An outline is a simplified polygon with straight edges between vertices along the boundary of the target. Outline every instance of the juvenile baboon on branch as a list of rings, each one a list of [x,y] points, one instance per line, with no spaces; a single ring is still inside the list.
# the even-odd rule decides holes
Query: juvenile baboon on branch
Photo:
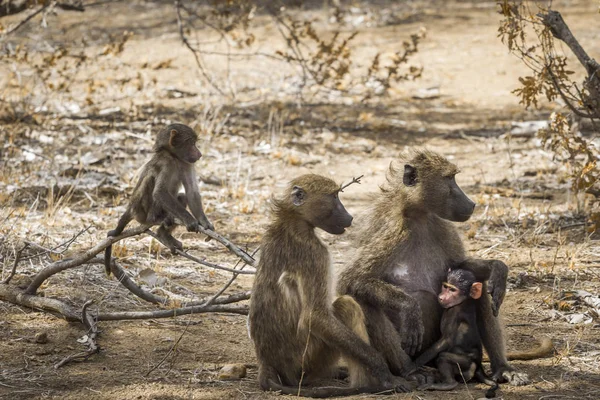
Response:
[[[144,167],[125,213],[121,216],[115,229],[108,232],[107,236],[118,236],[132,219],[136,219],[140,224],[161,224],[157,232],[158,237],[173,251],[182,249],[182,243],[170,234],[178,223],[183,223],[189,232],[200,232],[199,225],[206,229],[213,230],[213,226],[208,220],[204,212],[194,167],[194,163],[200,159],[202,155],[196,146],[198,137],[192,128],[183,124],[174,123],[167,126],[159,131],[153,148],[154,154]],[[110,262],[112,251],[112,245],[105,250],[105,265],[107,276],[111,271]],[[178,194],[182,186],[186,194]]]
[[[430,151],[418,151],[404,157],[401,171],[390,165],[386,185],[376,200],[365,230],[358,245],[357,257],[340,276],[339,293],[353,296],[362,305],[372,346],[384,354],[393,374],[405,375],[414,368],[409,356],[417,356],[422,348],[427,348],[439,339],[442,309],[437,300],[437,294],[449,268],[456,266],[467,258],[460,235],[451,221],[464,222],[472,215],[475,205],[458,186],[455,180],[458,168],[443,157]],[[505,294],[508,267],[501,261],[472,260],[468,267],[479,281],[483,281],[482,277],[490,276],[489,282],[483,282],[483,295],[477,304],[477,322],[484,346],[489,355],[494,380],[505,379],[516,386],[526,384],[529,380],[526,374],[518,372],[508,363],[505,353],[505,342],[499,320],[496,316]]]
[[[341,234],[351,225],[352,217],[345,209],[338,197],[340,186],[330,179],[311,173],[292,180],[283,197],[273,200],[273,219],[262,240],[261,253],[253,288],[249,316],[249,330],[255,345],[259,366],[258,377],[261,388],[289,394],[313,397],[343,396],[365,392],[376,392],[393,389],[401,391],[407,390],[406,381],[393,377],[383,356],[369,345],[362,309],[351,296],[335,297],[333,272],[328,249],[315,233],[316,227],[332,234]],[[339,357],[344,357],[348,365],[350,387],[303,387],[318,380],[337,377]]]

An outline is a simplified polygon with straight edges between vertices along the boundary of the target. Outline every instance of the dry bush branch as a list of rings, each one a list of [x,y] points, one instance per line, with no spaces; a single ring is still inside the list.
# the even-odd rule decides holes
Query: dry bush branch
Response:
[[[9,1],[0,1],[0,17],[16,14],[21,12],[30,7],[33,3],[34,5],[41,4],[41,7],[36,10],[2,34],[3,36],[7,36],[15,32],[30,21],[36,16],[45,11],[48,12],[55,8],[59,8],[68,11],[73,11],[84,12],[85,10],[81,3],[82,2],[67,3],[52,1]]]
[[[192,53],[195,59],[195,61],[202,75],[212,88],[216,90],[219,94],[226,97],[227,96],[223,90],[215,83],[213,79],[208,73],[205,66],[202,58],[202,54],[199,50],[192,46],[184,31],[184,22],[181,15],[182,5],[180,0],[177,0],[175,3],[177,18],[178,27],[180,36],[183,43]]]
[[[285,63],[297,69],[297,73],[291,78],[300,81],[294,85],[301,100],[308,89],[313,96],[323,92],[341,94],[356,94],[357,90],[366,90],[365,99],[380,95],[385,95],[394,83],[419,78],[424,68],[408,65],[409,58],[418,51],[418,43],[425,35],[424,28],[411,36],[410,41],[403,42],[402,49],[387,57],[375,56],[368,69],[356,78],[353,73],[353,51],[352,44],[359,31],[355,30],[345,33],[347,29],[341,20],[329,21],[328,25],[336,24],[330,32],[323,32],[318,29],[318,21],[303,15],[297,15],[279,4],[264,4],[251,0],[235,0],[224,2],[185,2],[178,0],[175,4],[180,36],[183,43],[192,53],[201,74],[210,86],[220,94],[234,100],[236,96],[230,81],[230,64],[233,58],[258,56]],[[285,44],[285,48],[269,53],[251,49],[257,39],[248,29],[257,9],[264,11],[271,17],[272,24]],[[216,72],[212,74],[203,58],[206,54],[224,58],[224,81],[228,84],[229,94],[216,83]],[[189,39],[195,30],[197,35],[201,28],[194,25],[196,21],[216,34],[218,38],[204,41]],[[248,53],[232,52],[232,47],[247,49]]]
[[[21,261],[21,255],[24,250],[29,246],[26,243],[23,247],[18,250],[15,251],[15,257],[12,268],[9,274],[6,279],[1,283],[5,284],[9,284],[11,280],[14,276],[15,275],[18,263]]]

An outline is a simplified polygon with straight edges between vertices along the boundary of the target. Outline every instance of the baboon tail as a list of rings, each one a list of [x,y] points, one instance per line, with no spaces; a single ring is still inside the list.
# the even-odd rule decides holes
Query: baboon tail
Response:
[[[109,245],[105,250],[104,262],[106,275],[110,278],[111,272],[111,267],[110,262],[111,264],[112,250],[112,245]]]
[[[498,383],[489,377],[485,372],[482,367],[480,362],[475,371],[474,377],[478,381],[485,384],[491,387],[486,391],[485,396],[487,398],[492,398],[496,397],[496,391],[499,387]]]
[[[525,351],[509,352],[507,355],[507,360],[530,360],[548,357],[554,353],[554,347],[551,339],[547,338],[543,338],[540,342],[539,346],[531,350]]]

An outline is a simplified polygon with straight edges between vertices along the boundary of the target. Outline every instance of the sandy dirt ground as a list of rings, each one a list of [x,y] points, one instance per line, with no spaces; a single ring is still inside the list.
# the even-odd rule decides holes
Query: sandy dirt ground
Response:
[[[355,217],[355,227],[343,236],[321,235],[330,248],[338,272],[352,256],[352,240],[391,162],[406,148],[423,147],[442,153],[463,169],[457,181],[478,205],[473,219],[458,226],[472,256],[500,259],[510,266],[508,292],[502,310],[509,350],[527,349],[544,337],[552,338],[556,349],[554,357],[513,364],[531,376],[532,384],[522,387],[502,385],[499,394],[504,399],[596,398],[600,397],[600,334],[597,314],[576,302],[560,302],[563,291],[579,289],[598,294],[600,286],[598,237],[585,232],[582,210],[586,201],[570,194],[567,173],[533,135],[509,136],[513,122],[545,120],[557,104],[543,104],[540,110],[525,111],[511,92],[528,70],[497,39],[498,16],[494,2],[411,2],[394,23],[359,26],[361,33],[355,40],[354,63],[362,65],[377,52],[393,52],[408,35],[425,26],[427,33],[414,60],[425,67],[422,79],[395,87],[388,97],[372,102],[348,101],[315,102],[298,106],[289,82],[289,68],[260,57],[236,61],[229,66],[231,85],[237,88],[240,101],[222,106],[200,76],[191,54],[180,44],[171,3],[117,3],[77,14],[61,12],[50,20],[47,32],[38,27],[25,28],[17,37],[30,42],[46,36],[55,41],[70,40],[85,31],[102,50],[102,41],[128,30],[135,33],[110,68],[87,64],[73,79],[82,81],[92,76],[107,98],[92,105],[64,98],[48,100],[47,106],[80,107],[77,114],[34,120],[3,120],[0,132],[4,144],[0,188],[3,277],[8,273],[17,241],[27,240],[52,248],[87,228],[68,249],[67,255],[89,248],[111,229],[125,206],[138,170],[148,157],[154,132],[167,121],[180,121],[205,129],[200,146],[204,155],[197,170],[208,182],[212,176],[222,184],[201,184],[207,213],[219,232],[241,246],[256,250],[269,217],[269,197],[279,192],[291,178],[306,172],[325,174],[343,183],[363,174],[362,184],[349,187],[340,198]],[[82,325],[0,301],[0,399],[254,399],[279,397],[261,392],[256,381],[256,360],[243,315],[207,314],[164,319],[100,323],[100,353],[85,361],[54,369],[56,362],[81,350]],[[215,293],[231,276],[174,256],[144,236],[126,239],[118,250],[118,258],[134,279],[149,267],[159,280],[152,292],[178,299],[199,298]],[[55,275],[41,288],[45,296],[58,297],[79,306],[91,298],[99,311],[156,309],[133,296],[115,280],[106,278],[102,265],[91,265]],[[600,57],[598,2],[553,2],[590,55]],[[179,229],[176,234],[190,253],[231,266],[237,261],[224,247]],[[416,392],[389,396],[393,398],[456,399],[484,397],[484,385],[468,384],[446,393]],[[50,260],[36,257],[21,263],[12,284],[23,285]],[[264,51],[281,46],[271,26],[259,18],[254,32]],[[231,362],[249,365],[247,377],[236,381],[221,381],[216,377],[220,367]],[[240,276],[227,293],[251,289],[252,276]],[[146,85],[140,92],[113,86],[118,78]],[[56,201],[49,188],[73,184],[76,189]],[[415,92],[439,86],[438,98],[413,99]],[[301,12],[327,21],[323,6]],[[14,76],[6,69],[0,78],[3,87],[9,87]],[[207,57],[208,70],[219,71],[219,59]],[[172,98],[173,88],[188,91],[195,95]],[[48,343],[35,343],[36,333],[47,332]],[[575,314],[583,315],[583,322],[571,323]],[[150,67],[168,61],[168,67]]]

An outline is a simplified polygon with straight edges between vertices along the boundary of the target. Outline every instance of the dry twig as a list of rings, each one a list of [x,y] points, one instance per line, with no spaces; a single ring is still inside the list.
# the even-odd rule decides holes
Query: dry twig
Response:
[[[340,186],[339,192],[343,192],[343,190],[352,184],[357,183],[357,184],[361,184],[360,179],[364,177],[364,175],[360,175],[359,177],[353,177],[353,179],[348,183],[344,185]]]
[[[8,276],[2,283],[5,284],[9,284],[9,283],[14,276],[16,272],[16,269],[18,264],[21,259],[21,254],[28,246],[27,242],[23,247],[15,252],[15,258],[13,264],[12,269]]]
[[[68,356],[54,366],[57,369],[71,362],[78,361],[85,361],[92,355],[98,353],[100,349],[96,342],[98,331],[96,320],[92,316],[87,313],[87,309],[93,302],[92,300],[88,300],[83,306],[81,314],[81,321],[88,330],[88,332],[85,337],[88,348],[85,352],[81,352],[73,355]]]

